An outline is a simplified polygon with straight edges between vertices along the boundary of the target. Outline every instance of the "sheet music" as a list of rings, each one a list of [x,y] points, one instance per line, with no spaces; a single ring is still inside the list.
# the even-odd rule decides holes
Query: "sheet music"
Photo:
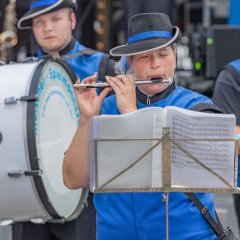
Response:
[[[168,107],[168,112],[167,121],[171,130],[171,137],[176,138],[221,139],[233,139],[234,133],[235,118],[233,115],[217,114],[202,113],[173,108]],[[224,142],[218,141],[212,142],[206,141],[190,141],[188,142],[178,141],[176,142],[208,167],[224,178],[228,182],[233,185],[234,181],[234,142]],[[227,187],[225,183],[217,177],[203,168],[174,145],[172,147],[172,185],[183,186],[187,187],[220,188]]]
[[[162,144],[149,153],[141,160],[129,169],[124,171],[151,148],[156,142],[155,138],[162,139],[162,131],[163,127],[170,127],[170,138],[211,139],[233,139],[236,120],[235,116],[230,114],[214,114],[191,111],[175,107],[167,107],[165,108],[153,107],[138,110],[131,113],[119,115],[103,115],[94,117],[92,121],[92,128],[90,144],[90,190],[94,191],[96,182],[99,189],[106,183],[117,175],[122,172],[123,173],[104,187],[106,189],[117,189],[160,188],[163,186],[162,177]],[[234,186],[234,141],[182,141],[176,140],[177,143],[209,168],[221,176],[232,186]],[[180,150],[176,146],[172,145],[171,169],[171,187],[197,188],[229,189],[229,186],[216,176],[209,172]],[[112,141],[104,141],[105,138]],[[97,143],[96,148],[93,142]]]

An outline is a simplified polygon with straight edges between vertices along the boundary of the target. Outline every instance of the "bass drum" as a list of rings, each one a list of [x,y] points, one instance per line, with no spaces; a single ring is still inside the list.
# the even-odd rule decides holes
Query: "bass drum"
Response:
[[[0,187],[1,191],[0,204],[0,223],[9,223],[21,221],[43,222],[50,221],[69,221],[75,219],[80,213],[84,206],[89,189],[70,190],[65,187],[63,183],[62,172],[62,162],[66,151],[77,128],[79,119],[79,113],[72,83],[75,81],[75,75],[65,63],[59,60],[51,60],[32,63],[28,63],[4,65],[0,67],[0,157],[1,161],[0,174]]]

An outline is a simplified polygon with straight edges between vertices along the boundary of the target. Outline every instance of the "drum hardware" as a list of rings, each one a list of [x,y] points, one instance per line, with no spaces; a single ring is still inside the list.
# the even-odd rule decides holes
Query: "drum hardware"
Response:
[[[0,226],[3,227],[8,226],[13,224],[15,222],[11,219],[7,219],[3,220],[0,220]]]
[[[43,172],[42,170],[32,170],[30,171],[24,171],[24,175],[27,176],[41,176]]]
[[[66,222],[64,218],[54,218],[56,219],[51,219],[46,222],[53,223],[58,223],[62,224]]]
[[[23,175],[28,176],[42,176],[40,175],[44,172],[41,170],[33,170],[29,171],[15,170],[16,171],[12,171],[8,172],[8,176],[11,177],[19,177]]]
[[[46,222],[50,223],[54,223],[63,224],[66,222],[64,218],[60,218],[50,219],[47,220],[42,218],[34,218],[29,220],[31,221],[29,222],[36,224],[45,224]]]
[[[32,95],[20,97],[20,98],[13,97],[5,98],[4,100],[4,104],[9,105],[18,103],[16,102],[18,101],[27,101],[29,102],[33,101],[37,101],[38,99],[37,95],[36,94],[32,94]]]
[[[45,224],[46,222],[46,220],[42,218],[34,218],[30,219],[30,222],[34,224]]]
[[[38,57],[26,57],[19,62],[21,63],[32,63],[36,62],[40,60]]]
[[[23,171],[19,170],[14,170],[16,171],[12,171],[8,172],[8,176],[11,177],[19,177],[23,175],[25,173]]]

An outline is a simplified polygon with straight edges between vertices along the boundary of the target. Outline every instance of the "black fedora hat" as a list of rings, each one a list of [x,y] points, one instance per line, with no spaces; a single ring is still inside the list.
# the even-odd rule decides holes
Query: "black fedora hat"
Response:
[[[177,26],[172,26],[169,18],[166,14],[160,13],[142,13],[134,16],[129,20],[128,27],[128,40],[127,44],[116,47],[110,50],[110,54],[114,56],[128,56],[146,52],[149,51],[162,48],[179,41],[181,37],[181,32]]]
[[[77,7],[77,5],[76,0],[35,0],[31,5],[29,11],[24,14],[19,20],[17,25],[19,29],[31,29],[32,23],[32,18],[52,11],[60,9],[61,8],[68,7],[72,8],[76,13]]]

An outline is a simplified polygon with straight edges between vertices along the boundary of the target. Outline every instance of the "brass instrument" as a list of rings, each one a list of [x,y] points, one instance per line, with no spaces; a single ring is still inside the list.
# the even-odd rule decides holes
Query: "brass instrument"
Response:
[[[3,31],[0,35],[0,59],[5,62],[10,54],[8,50],[9,49],[15,46],[18,42],[17,30],[16,25],[17,21],[16,6],[16,0],[9,0],[9,2],[5,10],[5,16],[4,20]]]
[[[95,30],[97,34],[96,39],[96,48],[101,51],[104,51],[106,48],[106,34],[107,8],[107,0],[97,0],[96,9],[96,19],[94,23],[94,30]]]

